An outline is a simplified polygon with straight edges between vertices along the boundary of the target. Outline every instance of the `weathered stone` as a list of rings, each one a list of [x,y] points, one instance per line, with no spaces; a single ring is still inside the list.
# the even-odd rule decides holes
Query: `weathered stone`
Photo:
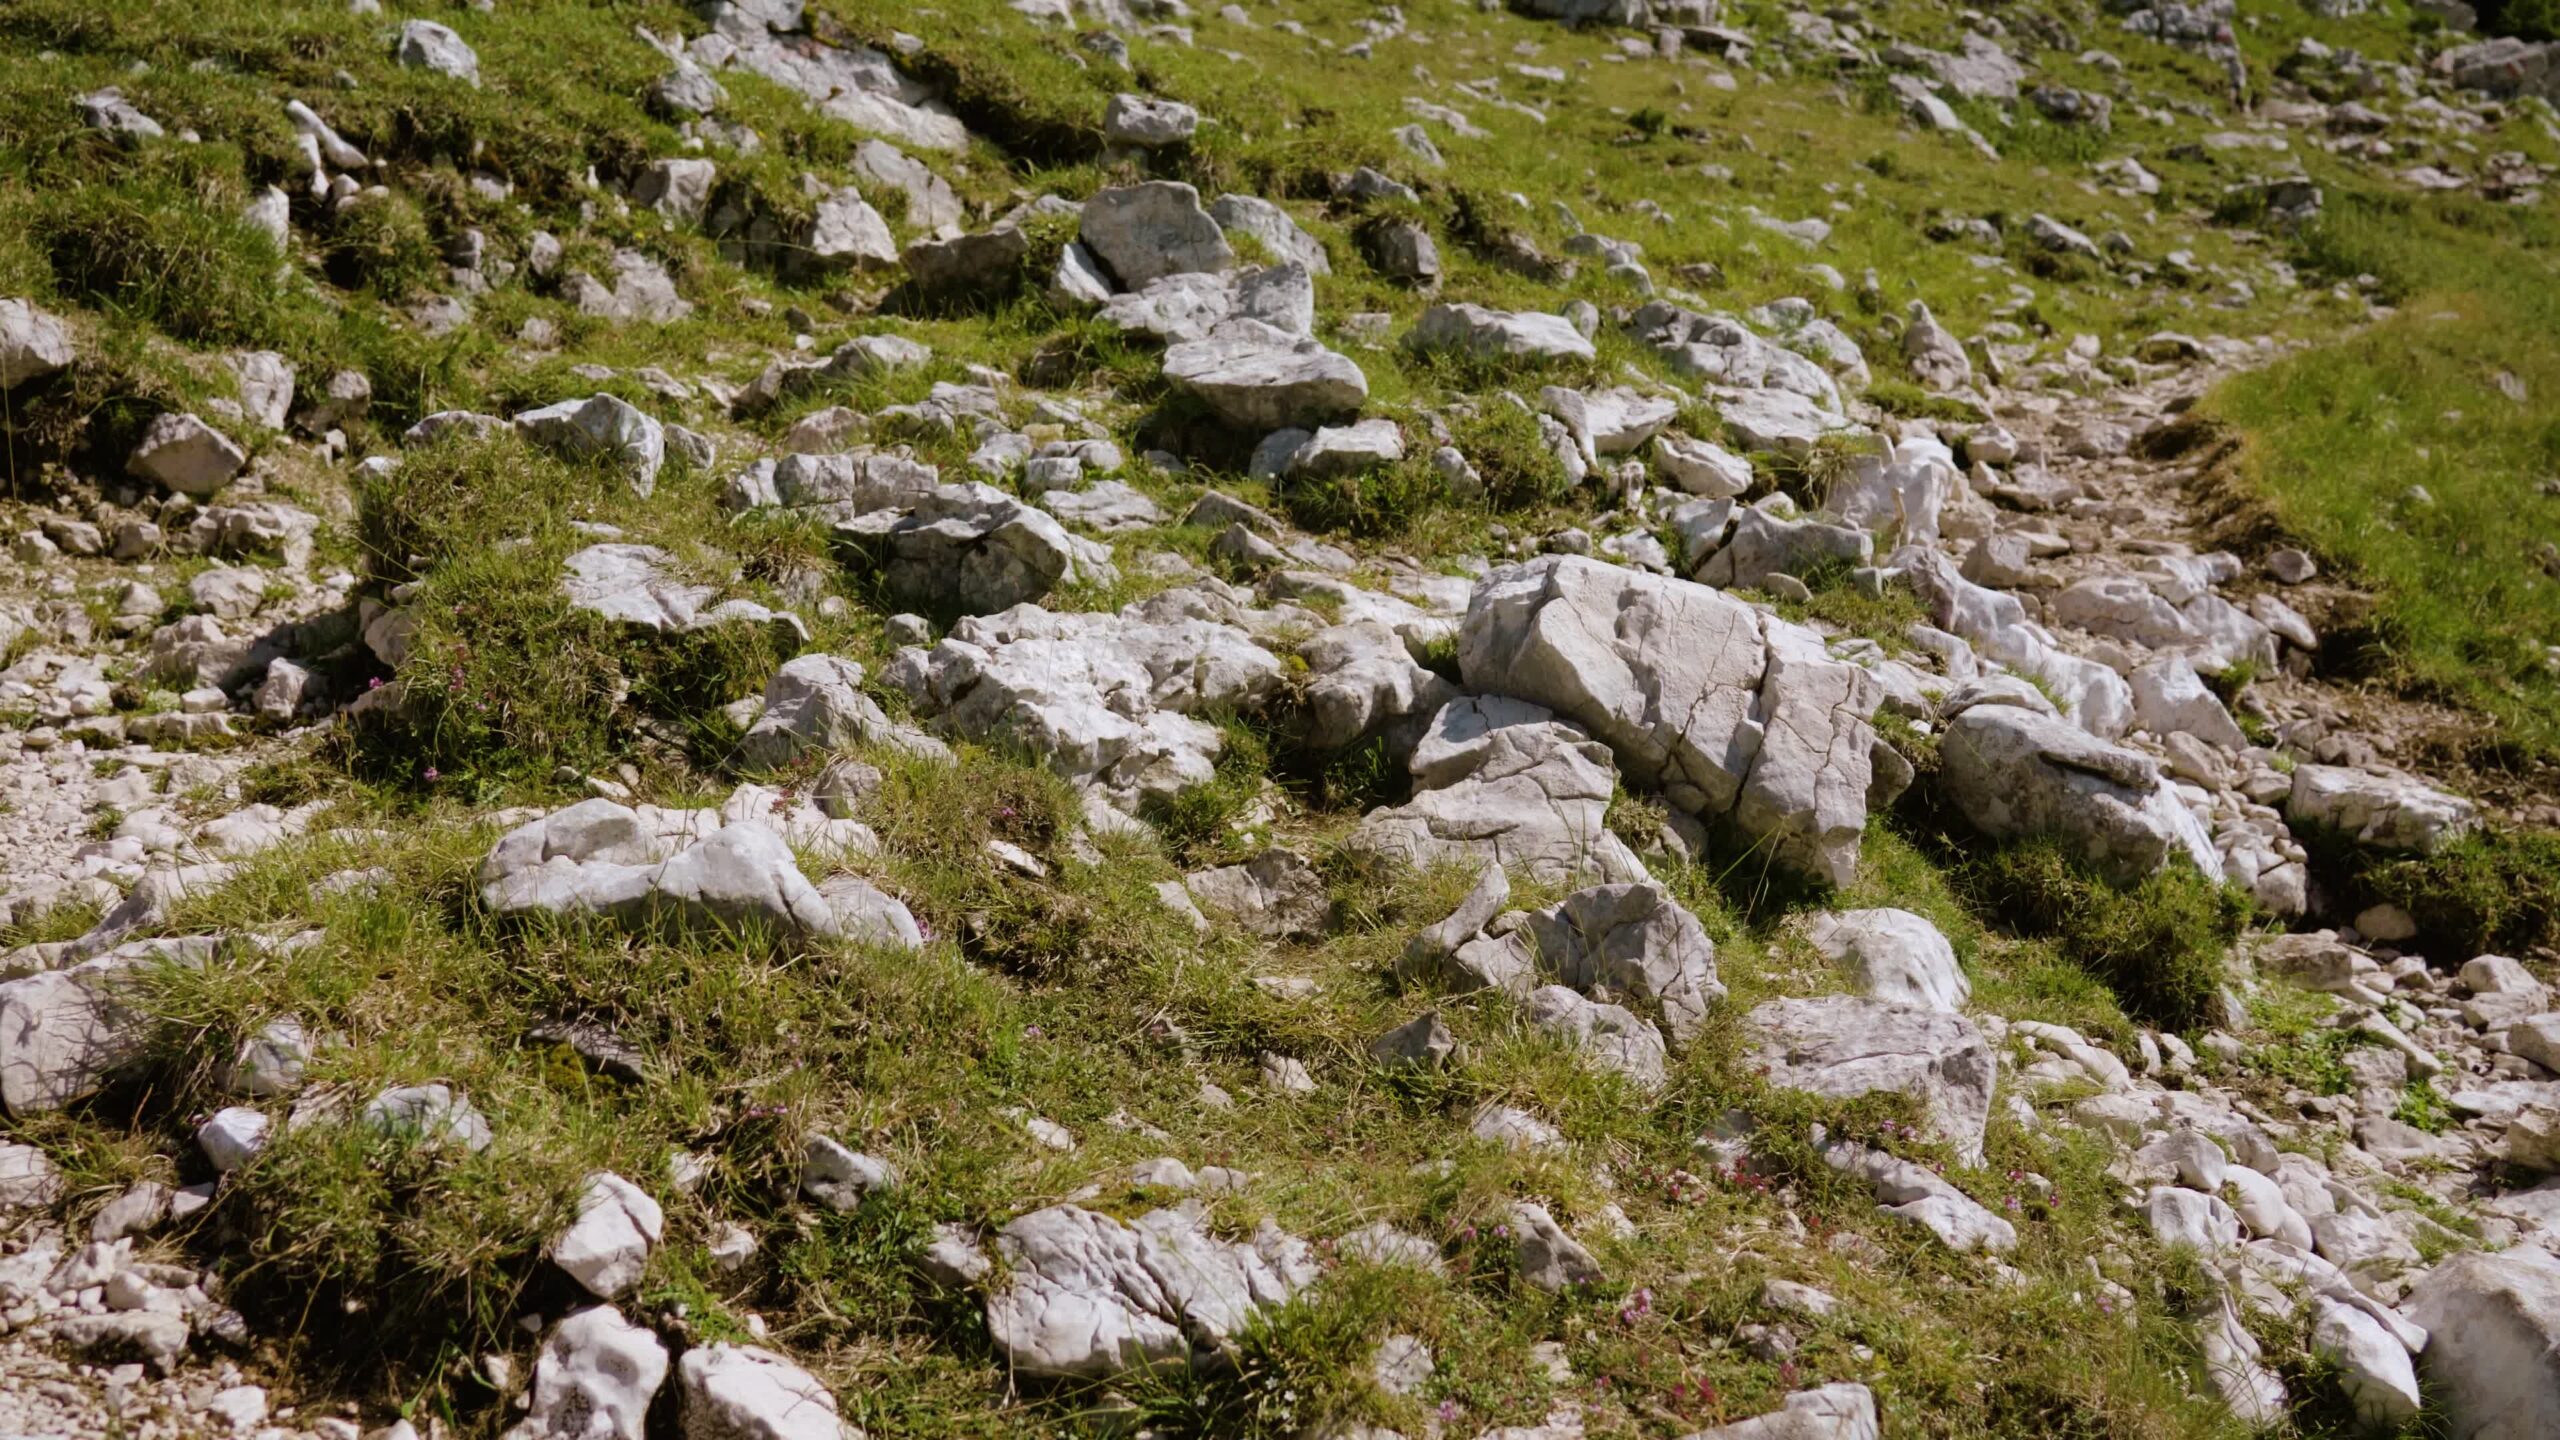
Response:
[[[1872,999],[1940,1011],[1959,1012],[1969,997],[1969,984],[1947,939],[1925,918],[1908,911],[1888,908],[1816,914],[1805,931],[1814,948],[1843,969],[1858,992]]]
[[[1952,1143],[1967,1163],[1977,1163],[1997,1072],[1997,1060],[1975,1027],[1961,1016],[1847,995],[1813,999],[1769,1001],[1751,1010],[1744,1023],[1757,1038],[1755,1054],[1771,1085],[1844,1100],[1884,1090],[1907,1093],[1920,1103],[1940,1137]]]
[[[1416,793],[1406,805],[1372,811],[1346,842],[1354,849],[1422,867],[1448,860],[1488,860],[1548,883],[1592,876],[1608,880],[1636,880],[1646,875],[1641,862],[1605,826],[1605,814],[1616,787],[1607,749],[1542,707],[1496,697],[1452,701],[1438,712],[1410,761]]]
[[[1455,351],[1477,359],[1591,359],[1595,353],[1590,341],[1562,316],[1533,312],[1505,312],[1467,303],[1436,305],[1424,312],[1406,340],[1417,351]]]
[[[2560,1260],[2537,1248],[2521,1247],[2503,1252],[2467,1251],[2444,1260],[2422,1279],[2411,1294],[2405,1314],[2429,1336],[2420,1361],[2429,1386],[2443,1395],[2451,1434],[2461,1440],[2521,1440],[2560,1432]]]
[[[127,462],[128,473],[159,484],[175,493],[202,498],[215,494],[246,465],[247,453],[227,436],[192,414],[162,413],[149,424]]]
[[[860,1440],[861,1432],[840,1419],[835,1397],[822,1381],[784,1356],[760,1347],[720,1342],[688,1349],[677,1364],[683,1440]]]
[[[1163,362],[1167,380],[1200,396],[1224,421],[1265,432],[1289,425],[1313,424],[1359,408],[1369,394],[1366,378],[1357,365],[1314,340],[1253,319],[1227,319],[1204,338],[1169,346]]]
[[[1941,791],[1974,828],[1998,840],[2046,834],[2061,839],[2076,856],[2122,882],[2153,874],[2183,854],[2208,879],[2220,881],[2224,869],[2209,835],[2157,773],[2149,758],[2109,745],[2064,722],[2010,705],[1980,704],[1966,709],[1948,724],[1941,746]]]
[[[1205,1232],[1195,1218],[1175,1210],[1156,1210],[1127,1223],[1071,1205],[1057,1205],[1019,1217],[997,1233],[996,1245],[1009,1276],[985,1301],[989,1334],[1009,1365],[1025,1374],[1100,1379],[1189,1360],[1196,1349],[1215,1354],[1228,1348],[1264,1308],[1284,1303],[1316,1276],[1309,1248],[1266,1221],[1250,1242],[1221,1242]]]
[[[647,1411],[666,1374],[669,1362],[664,1346],[647,1328],[628,1322],[614,1307],[600,1305],[573,1312],[554,1327],[535,1360],[525,1419],[506,1433],[506,1440],[642,1440]]]
[[[1185,183],[1166,181],[1149,181],[1131,185],[1106,187],[1089,196],[1080,215],[1079,240],[1109,267],[1125,289],[1137,289],[1162,276],[1190,272],[1220,272],[1232,267],[1235,257],[1220,227],[1201,206],[1197,190]]]
[[[600,394],[581,400],[567,400],[516,415],[512,424],[523,438],[574,461],[600,460],[616,469],[642,498],[651,494],[666,455],[665,431],[659,422],[618,397]]]

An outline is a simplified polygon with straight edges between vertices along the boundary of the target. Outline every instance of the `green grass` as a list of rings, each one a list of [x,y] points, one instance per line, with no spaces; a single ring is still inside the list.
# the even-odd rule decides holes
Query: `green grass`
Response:
[[[2108,985],[2128,1012],[2173,1030],[2201,1027],[2226,981],[2226,955],[2252,915],[2248,898],[2234,887],[2218,887],[2184,866],[2169,867],[2125,889],[2097,879],[2050,842],[2029,841],[1992,852],[1969,871],[1966,881],[1981,906],[2029,934],[2050,935],[2062,955]]]
[[[2326,614],[2322,666],[2476,712],[2484,722],[2467,750],[2484,767],[2549,759],[2560,740],[2560,684],[2547,650],[2560,642],[2560,582],[2542,556],[2560,501],[2536,487],[2560,476],[2560,358],[2546,341],[2560,321],[2560,233],[2542,209],[2516,210],[2464,198],[2416,200],[2334,189],[2327,218],[2299,246],[2321,277],[2377,276],[2397,313],[2363,332],[2222,385],[2206,408],[2246,437],[2235,476],[2239,495],[2261,503],[2259,534],[2297,537],[2336,572],[2375,595],[2371,610]],[[2501,388],[2502,377],[2522,387],[2520,400]]]

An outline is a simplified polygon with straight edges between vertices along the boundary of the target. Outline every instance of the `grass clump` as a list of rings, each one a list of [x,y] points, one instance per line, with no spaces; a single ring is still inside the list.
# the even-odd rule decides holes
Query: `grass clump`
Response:
[[[176,175],[152,175],[117,183],[94,183],[45,199],[29,222],[30,233],[50,264],[57,294],[158,327],[175,338],[206,344],[272,345],[286,340],[292,327],[290,308],[275,281],[279,255],[270,241],[237,218],[246,197],[235,184],[190,185]]]
[[[2050,935],[2065,957],[2106,982],[2128,1013],[2175,1030],[2205,1025],[2224,982],[2224,957],[2247,923],[2252,909],[2245,895],[2232,887],[2217,887],[2186,866],[2173,865],[2127,888],[2113,887],[2050,840],[2039,839],[2003,849],[1976,863],[1967,878],[1979,901],[2024,932]]]
[[[2465,956],[2483,953],[2524,954],[2539,948],[2560,946],[2560,832],[2490,830],[2464,835],[2434,854],[2385,861],[2364,870],[2358,882],[2376,898],[2407,910],[2425,935],[2447,942]]]
[[[1574,487],[1562,463],[1545,440],[1536,416],[1522,406],[1497,401],[1452,424],[1452,443],[1474,467],[1484,487],[1486,502],[1497,511],[1521,510],[1562,503]]]

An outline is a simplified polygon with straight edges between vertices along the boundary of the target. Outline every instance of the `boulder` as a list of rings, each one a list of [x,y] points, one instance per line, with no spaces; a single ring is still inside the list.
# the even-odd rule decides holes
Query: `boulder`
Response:
[[[1815,949],[1843,970],[1857,992],[1871,999],[1939,1011],[1960,1012],[1970,995],[1969,984],[1946,937],[1925,918],[1905,910],[1882,908],[1816,914],[1807,926],[1806,937]]]
[[[2541,1249],[2518,1247],[2502,1252],[2466,1251],[2445,1259],[2416,1284],[2405,1309],[2408,1319],[2429,1334],[2420,1364],[2430,1389],[2441,1393],[2453,1440],[2526,1440],[2560,1433],[2560,1261]]]
[[[1638,309],[1628,321],[1629,332],[1637,341],[1654,349],[1683,377],[1746,390],[1773,390],[1798,395],[1823,411],[1837,412],[1842,404],[1838,385],[1819,363],[1760,337],[1741,321],[1730,316],[1700,314],[1663,301],[1653,301]]]
[[[1109,267],[1124,289],[1137,289],[1162,276],[1192,272],[1220,272],[1232,267],[1235,256],[1218,224],[1201,206],[1198,193],[1191,185],[1169,181],[1148,181],[1098,190],[1085,201],[1077,233],[1082,244]]]
[[[1640,861],[1604,824],[1617,779],[1606,748],[1539,705],[1489,696],[1452,701],[1436,714],[1409,762],[1416,792],[1405,805],[1371,811],[1346,842],[1352,849],[1420,867],[1448,861],[1489,861],[1549,884],[1588,876],[1613,881],[1637,881],[1647,875]]]
[[[1030,239],[1013,225],[1001,225],[984,232],[917,240],[904,250],[902,260],[916,289],[937,296],[985,295],[997,292],[1010,284],[1029,255]]]
[[[1403,638],[1382,621],[1361,620],[1322,629],[1299,646],[1298,655],[1306,664],[1308,678],[1301,697],[1308,719],[1305,742],[1318,751],[1337,751],[1392,729],[1391,754],[1408,755],[1420,722],[1456,697],[1456,689],[1444,677],[1420,664]]]
[[[986,1298],[985,1312],[991,1339],[1009,1367],[1027,1375],[1098,1379],[1190,1361],[1195,1352],[1224,1353],[1263,1310],[1283,1304],[1317,1276],[1310,1249],[1265,1220],[1250,1242],[1219,1241],[1183,1210],[1156,1210],[1126,1222],[1072,1205],[1056,1205],[1021,1216],[999,1230],[995,1242],[1008,1278]]]
[[[1114,95],[1104,115],[1104,140],[1110,144],[1145,149],[1165,148],[1189,142],[1200,122],[1199,112],[1192,106],[1175,101],[1122,92]]]
[[[1059,586],[1115,580],[1108,546],[1070,534],[1050,514],[983,483],[941,485],[915,498],[912,507],[881,529],[874,529],[872,517],[861,517],[837,527],[841,547],[876,559],[890,595],[901,605],[947,613],[983,615],[1041,599]]]
[[[1754,1054],[1771,1085],[1843,1100],[1881,1091],[1900,1091],[1917,1099],[1939,1137],[1953,1144],[1966,1164],[1978,1163],[1997,1071],[1996,1057],[1972,1023],[1958,1015],[1850,996],[1769,1000],[1749,1012],[1744,1024],[1754,1039]]]
[[[1199,396],[1223,421],[1263,432],[1293,425],[1311,425],[1358,409],[1368,395],[1367,379],[1356,364],[1312,339],[1251,318],[1230,318],[1201,339],[1170,345],[1164,356],[1164,374],[1170,382]]]
[[[1576,991],[1604,988],[1613,995],[1639,999],[1658,1009],[1673,1042],[1685,1045],[1700,1032],[1710,1008],[1727,993],[1717,974],[1715,946],[1695,917],[1654,880],[1586,887],[1545,910],[1527,914],[1519,930],[1539,966]]]
[[[830,751],[852,744],[881,744],[911,755],[948,761],[949,747],[912,727],[892,721],[860,687],[865,673],[859,664],[833,655],[800,655],[779,668],[765,690],[761,714],[738,743],[738,763],[753,769],[782,770],[807,753]]]
[[[1822,1154],[1829,1167],[1867,1183],[1883,1212],[1929,1231],[1943,1246],[1961,1255],[1981,1251],[1999,1255],[2016,1248],[2016,1229],[1936,1173],[1931,1167],[1853,1142],[1843,1141],[1827,1145]]]
[[[172,412],[159,415],[149,424],[127,461],[127,472],[179,494],[202,498],[214,495],[247,464],[247,454],[237,443],[195,415]]]
[[[630,1323],[611,1305],[598,1305],[571,1313],[554,1326],[535,1359],[525,1418],[506,1433],[505,1440],[643,1440],[647,1412],[666,1375],[669,1360],[663,1344],[645,1327]]]
[[[2104,743],[2066,722],[2012,705],[1978,703],[1949,721],[1941,742],[1940,792],[1974,828],[1995,839],[2051,836],[2112,880],[2126,884],[2158,871],[2183,854],[2208,879],[2219,883],[2225,872],[2210,835],[2159,775],[2148,757]]]
[[[1546,706],[1605,742],[1629,779],[1659,787],[1676,808],[1706,817],[1730,816],[1743,833],[1769,841],[1780,860],[1838,884],[1854,876],[1872,777],[1870,716],[1882,691],[1866,670],[1831,657],[1819,637],[1705,586],[1571,556],[1551,556],[1490,573],[1475,590],[1460,636],[1459,665],[1469,687]]]
[[[1522,1279],[1535,1288],[1553,1295],[1575,1286],[1597,1284],[1607,1277],[1586,1249],[1562,1230],[1543,1206],[1524,1202],[1513,1205],[1510,1216],[1516,1268]]]

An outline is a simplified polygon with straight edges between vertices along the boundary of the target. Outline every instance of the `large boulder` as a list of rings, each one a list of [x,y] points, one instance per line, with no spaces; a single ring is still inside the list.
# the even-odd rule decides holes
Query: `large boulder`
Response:
[[[1347,842],[1354,850],[1423,867],[1447,861],[1489,860],[1547,883],[1591,877],[1614,882],[1646,879],[1643,863],[1604,824],[1617,781],[1607,748],[1541,706],[1494,696],[1455,700],[1437,712],[1409,762],[1416,792],[1407,804],[1371,811]]]
[[[1229,233],[1251,236],[1281,261],[1299,264],[1314,276],[1331,274],[1329,258],[1323,244],[1303,230],[1285,210],[1269,201],[1239,192],[1221,195],[1209,208],[1210,215]]]
[[[1267,1307],[1282,1305],[1317,1275],[1311,1250],[1266,1220],[1250,1242],[1225,1242],[1210,1235],[1192,1213],[1159,1209],[1126,1222],[1072,1205],[1056,1205],[1021,1216],[1000,1229],[995,1240],[1007,1277],[986,1299],[985,1313],[992,1342],[1011,1368],[1027,1375],[1097,1379],[1188,1362],[1196,1353],[1222,1354]]]
[[[1732,316],[1699,314],[1659,300],[1638,308],[1627,324],[1634,338],[1656,350],[1682,376],[1750,390],[1777,390],[1800,396],[1826,411],[1838,412],[1842,400],[1835,380],[1816,362],[1761,338]]]
[[[1308,337],[1250,318],[1230,318],[1202,338],[1169,346],[1164,356],[1164,374],[1170,383],[1194,393],[1226,422],[1264,432],[1294,425],[1310,426],[1358,409],[1368,395],[1367,379],[1355,363]]]
[[[1961,1015],[1842,995],[1768,1001],[1750,1011],[1744,1023],[1754,1042],[1754,1056],[1772,1086],[1843,1100],[1881,1091],[1899,1091],[1917,1099],[1939,1137],[1953,1144],[1966,1163],[1978,1163],[1997,1072],[1996,1058],[1977,1029]]]
[[[1552,556],[1494,571],[1479,584],[1460,633],[1460,667],[1469,687],[1550,707],[1606,743],[1629,778],[1660,787],[1675,807],[1706,817],[1730,817],[1745,833],[1768,841],[1782,861],[1839,884],[1853,877],[1864,827],[1875,737],[1869,719],[1883,693],[1866,670],[1831,657],[1818,636],[1704,586],[1575,557]]]
[[[2109,878],[2123,884],[2157,872],[2183,854],[2210,881],[2224,878],[2223,864],[2208,832],[2160,776],[2150,758],[2106,743],[2063,721],[2012,704],[1975,704],[1949,721],[1941,742],[1940,792],[1975,829],[1994,839],[2050,836]]]
[[[2430,1388],[2442,1394],[2453,1440],[2535,1440],[2560,1433],[2560,1260],[2540,1248],[2518,1247],[2501,1252],[2465,1251],[2444,1261],[2417,1283],[2404,1310],[2409,1320],[2429,1334],[2420,1364]]]

